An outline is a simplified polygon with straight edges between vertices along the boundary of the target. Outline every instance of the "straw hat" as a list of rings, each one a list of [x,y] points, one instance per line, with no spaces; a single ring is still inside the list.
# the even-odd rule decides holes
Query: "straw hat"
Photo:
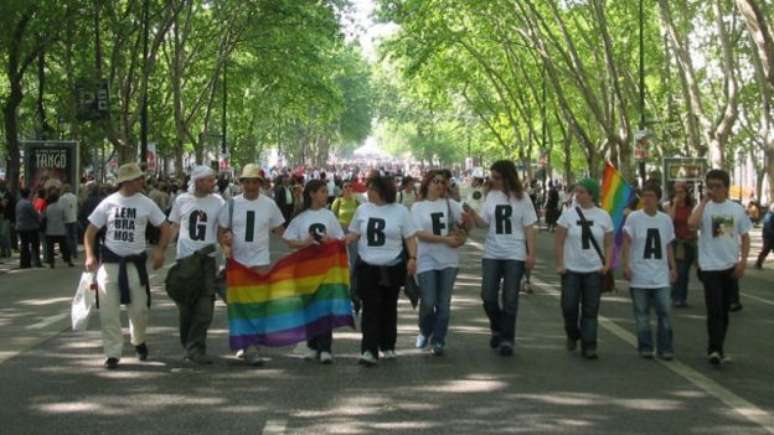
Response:
[[[130,163],[122,165],[118,169],[118,173],[116,183],[119,184],[125,182],[134,180],[142,177],[145,175],[140,168],[138,164],[134,163]]]
[[[239,178],[242,179],[257,179],[264,180],[260,166],[256,164],[251,163],[246,165],[245,165]]]

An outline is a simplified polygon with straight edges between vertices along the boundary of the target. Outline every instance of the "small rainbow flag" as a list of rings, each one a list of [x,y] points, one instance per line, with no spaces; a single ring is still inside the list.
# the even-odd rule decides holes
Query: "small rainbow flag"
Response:
[[[251,345],[259,345],[275,347],[291,345],[343,326],[355,327],[349,291],[349,273],[346,247],[343,241],[333,241],[320,246],[312,246],[298,251],[283,258],[266,274],[259,274],[232,259],[228,260],[226,273],[227,283],[228,318],[231,348],[235,350],[246,348]]]
[[[613,256],[613,265],[617,265],[620,252],[623,242],[623,227],[625,219],[624,211],[630,204],[635,194],[635,190],[624,179],[619,171],[613,166],[611,162],[607,161],[604,170],[602,187],[601,192],[601,207],[609,213],[613,222],[614,233]]]

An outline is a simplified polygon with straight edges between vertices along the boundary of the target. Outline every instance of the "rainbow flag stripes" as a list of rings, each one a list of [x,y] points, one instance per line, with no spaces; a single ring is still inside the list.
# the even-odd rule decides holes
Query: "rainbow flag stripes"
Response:
[[[625,219],[624,211],[630,204],[635,194],[635,190],[626,182],[619,171],[608,161],[605,166],[601,191],[601,207],[609,213],[613,222],[614,233],[613,256],[613,265],[617,265],[620,252],[623,242],[623,227]]]
[[[251,345],[278,347],[298,343],[341,326],[355,327],[349,291],[349,272],[346,248],[343,241],[335,241],[319,246],[308,247],[283,258],[266,274],[259,274],[229,258],[227,265],[227,292],[230,345],[233,350],[246,348]]]

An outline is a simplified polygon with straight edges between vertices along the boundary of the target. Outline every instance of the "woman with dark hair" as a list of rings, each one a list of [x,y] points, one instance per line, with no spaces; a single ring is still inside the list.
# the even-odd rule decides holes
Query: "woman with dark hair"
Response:
[[[566,346],[568,351],[576,351],[577,341],[581,339],[581,351],[584,358],[592,360],[597,359],[597,328],[603,276],[607,273],[612,252],[613,224],[610,215],[604,210],[596,206],[599,199],[600,187],[598,181],[591,179],[584,179],[575,186],[576,208],[566,208],[558,220],[555,241],[557,270],[562,280],[561,304],[567,337]]]
[[[488,228],[482,265],[482,298],[485,311],[489,319],[491,332],[490,346],[504,356],[513,356],[519,296],[519,286],[526,269],[531,269],[535,266],[536,250],[534,225],[537,220],[535,209],[529,197],[524,191],[512,160],[499,160],[491,166],[491,187],[484,202],[481,215],[469,208],[465,210],[472,213],[474,220],[479,227]]]
[[[443,355],[450,316],[450,307],[453,287],[459,268],[459,258],[458,249],[465,243],[465,237],[459,229],[463,223],[463,210],[459,203],[446,197],[448,179],[442,171],[430,171],[423,180],[420,191],[422,200],[414,204],[411,210],[413,221],[417,229],[418,246],[417,261],[417,276],[421,293],[419,315],[419,324],[420,332],[417,338],[416,347],[422,349],[431,343],[433,355],[439,356]]]
[[[326,182],[322,180],[310,180],[303,190],[303,210],[294,217],[283,234],[283,239],[292,249],[302,249],[309,246],[323,244],[333,239],[344,240],[344,233],[338,220],[334,214],[326,208],[328,195]],[[307,342],[308,350],[305,355],[305,359],[317,359],[324,364],[329,364],[333,363],[332,348],[332,330],[312,338]]]
[[[380,349],[386,359],[396,358],[395,345],[397,337],[397,303],[400,287],[404,285],[407,273],[413,276],[416,272],[416,256],[417,248],[414,225],[407,209],[402,205],[396,203],[396,190],[392,177],[376,177],[368,178],[368,202],[359,206],[351,222],[347,242],[358,241],[358,253],[359,257],[356,268],[358,290],[363,302],[361,355],[359,363],[368,366],[377,364]]]
[[[672,284],[671,297],[673,306],[677,308],[687,308],[687,298],[690,270],[696,258],[697,250],[697,233],[689,227],[688,220],[695,205],[695,201],[689,192],[687,182],[677,182],[674,186],[674,194],[667,208],[667,212],[671,218],[674,226],[675,238],[673,245],[674,253],[677,269],[677,280]]]

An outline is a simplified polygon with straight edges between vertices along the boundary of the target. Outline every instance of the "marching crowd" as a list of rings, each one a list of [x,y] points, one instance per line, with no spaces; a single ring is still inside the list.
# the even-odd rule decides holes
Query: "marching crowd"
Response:
[[[270,236],[281,237],[292,250],[343,239],[348,248],[354,310],[360,311],[362,336],[359,363],[371,367],[381,359],[396,359],[397,304],[403,286],[417,287],[420,296],[416,345],[442,357],[447,345],[451,301],[460,260],[459,252],[473,227],[486,230],[481,266],[483,309],[490,323],[490,347],[505,358],[514,354],[520,285],[542,255],[535,239],[539,215],[533,186],[524,186],[512,161],[495,161],[487,177],[456,178],[449,170],[428,170],[417,179],[372,170],[362,175],[354,171],[306,174],[275,172],[273,184],[266,172],[253,163],[243,167],[236,184],[220,178],[207,166],[193,167],[185,190],[166,180],[153,180],[146,190],[146,176],[137,164],[121,165],[112,194],[94,183],[86,184],[80,199],[65,184],[49,183],[33,197],[23,188],[14,208],[15,231],[21,242],[21,267],[39,266],[39,235],[44,236],[47,262],[54,268],[55,242],[68,265],[77,255],[77,237],[83,231],[86,269],[95,273],[106,368],[115,370],[123,354],[120,305],[128,307],[131,343],[140,361],[148,358],[146,330],[150,303],[148,251],[153,269],[162,267],[167,246],[176,239],[176,261],[180,265],[195,258],[204,291],[178,302],[180,335],[186,361],[196,364],[211,364],[206,347],[207,331],[212,321],[219,273],[215,256],[200,254],[218,245],[224,255],[262,274],[270,270]],[[629,284],[641,358],[674,359],[670,310],[687,306],[688,277],[694,263],[704,288],[708,333],[707,360],[715,366],[723,364],[730,311],[740,310],[739,283],[745,273],[752,223],[744,207],[728,199],[729,175],[720,169],[706,173],[706,193],[697,203],[687,184],[675,184],[673,197],[664,203],[660,185],[646,182],[629,208],[623,229],[620,267]],[[584,359],[598,359],[597,332],[601,294],[614,285],[614,225],[610,215],[599,206],[600,183],[587,177],[566,190],[551,184],[543,207],[547,228],[555,233],[556,271],[561,277],[561,303],[568,351],[579,350]],[[326,364],[333,362],[333,335],[329,332],[312,338],[305,345],[306,356]],[[764,218],[764,248],[755,267],[761,267],[774,239],[771,211]],[[237,356],[252,365],[264,364],[257,347],[238,350]],[[655,340],[650,325],[651,310],[657,317]],[[7,196],[0,196],[7,217]]]

